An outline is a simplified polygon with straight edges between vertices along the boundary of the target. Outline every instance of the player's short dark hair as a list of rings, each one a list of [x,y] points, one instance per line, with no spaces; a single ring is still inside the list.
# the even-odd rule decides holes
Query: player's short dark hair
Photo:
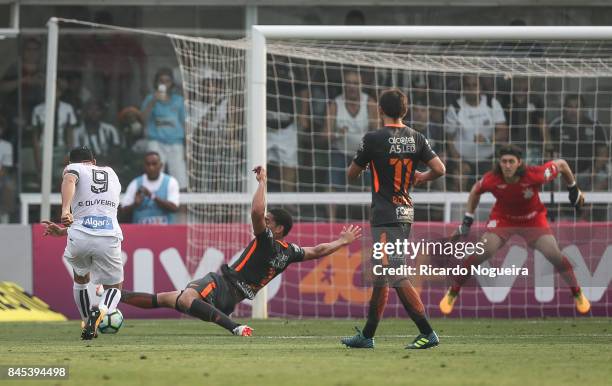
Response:
[[[284,209],[280,208],[275,208],[267,210],[274,218],[275,224],[284,226],[283,237],[287,235],[290,231],[293,225],[293,221],[292,217],[290,213]]]
[[[406,95],[396,88],[392,88],[384,91],[380,96],[379,101],[379,105],[382,110],[384,114],[391,118],[396,119],[401,119],[407,114],[408,108],[408,101]]]
[[[160,160],[161,162],[161,157],[159,153],[156,151],[147,151],[144,156],[143,159],[145,159],[150,156],[157,156]]]
[[[511,155],[516,157],[520,161],[523,157],[523,153],[520,147],[511,144],[507,144],[500,147],[497,152],[498,156],[498,160],[496,161],[492,172],[499,175],[503,175],[499,159],[503,156],[506,155]],[[516,171],[516,175],[521,176],[525,173],[525,165],[523,162]]]
[[[92,150],[85,146],[81,146],[75,148],[70,151],[69,155],[69,159],[70,163],[78,163],[86,161],[94,161],[94,155]]]

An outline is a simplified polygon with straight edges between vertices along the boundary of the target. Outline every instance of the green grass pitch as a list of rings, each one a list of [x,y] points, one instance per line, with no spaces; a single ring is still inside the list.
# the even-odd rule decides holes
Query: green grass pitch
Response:
[[[433,350],[411,351],[402,349],[417,333],[410,320],[384,319],[379,327],[375,350],[346,349],[339,344],[339,337],[353,334],[353,325],[363,325],[363,320],[283,320],[249,321],[257,336],[249,338],[231,336],[215,325],[190,319],[176,320],[127,320],[118,335],[103,335],[90,342],[79,341],[80,330],[77,322],[45,323],[0,323],[0,365],[69,365],[69,380],[25,381],[0,380],[0,386],[41,384],[48,385],[263,385],[267,386],[288,385],[342,386],[351,385],[566,385],[610,385],[612,381],[612,319],[596,318],[574,319],[500,320],[433,320],[432,324],[440,335],[441,345]]]

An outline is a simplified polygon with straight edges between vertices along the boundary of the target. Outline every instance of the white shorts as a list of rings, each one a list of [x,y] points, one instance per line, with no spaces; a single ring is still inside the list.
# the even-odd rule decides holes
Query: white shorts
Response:
[[[184,144],[166,144],[151,139],[148,143],[148,150],[159,153],[161,160],[167,167],[167,174],[175,177],[179,184],[179,189],[186,189],[188,185],[188,181]]]
[[[288,167],[298,167],[298,136],[297,125],[292,123],[283,129],[273,130],[268,129],[267,134],[267,157],[269,162],[279,164],[277,165]]]
[[[124,281],[124,276],[121,249],[121,240],[114,236],[95,236],[76,230],[71,230],[68,236],[67,245],[64,254],[64,258],[70,265],[78,276],[84,276],[91,272],[91,281],[98,284],[109,285],[120,283]]]

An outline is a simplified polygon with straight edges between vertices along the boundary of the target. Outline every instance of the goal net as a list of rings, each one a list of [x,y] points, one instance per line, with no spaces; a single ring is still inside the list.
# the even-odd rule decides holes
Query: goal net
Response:
[[[609,39],[568,39],[566,34],[557,39],[514,38],[487,36],[485,28],[469,39],[438,38],[421,34],[421,38],[393,37],[373,39],[363,31],[353,40],[325,38],[326,27],[320,27],[319,39],[277,35],[265,41],[265,79],[252,79],[251,40],[227,40],[167,35],[173,45],[181,75],[186,114],[186,155],[190,194],[195,198],[187,210],[188,247],[186,259],[191,276],[200,276],[238,257],[251,237],[250,214],[253,151],[263,151],[268,170],[269,207],[283,207],[293,215],[294,226],[287,240],[306,247],[334,239],[347,222],[364,226],[366,236],[361,242],[317,261],[294,264],[268,285],[268,315],[286,317],[365,317],[370,293],[367,271],[372,240],[369,236],[370,180],[369,170],[358,181],[348,181],[345,171],[366,132],[379,126],[376,103],[380,92],[396,86],[409,96],[409,113],[404,122],[426,135],[435,151],[446,162],[448,175],[414,191],[415,215],[412,238],[438,241],[450,235],[464,214],[466,197],[474,181],[491,168],[497,146],[509,142],[520,147],[528,164],[539,164],[556,157],[567,159],[590,203],[579,213],[568,206],[566,189],[557,182],[544,185],[541,197],[546,203],[554,232],[593,305],[593,315],[612,314],[610,238],[610,129],[612,98],[612,63]],[[513,264],[530,268],[528,278],[480,278],[465,286],[455,316],[512,317],[575,315],[569,289],[550,270],[550,266],[520,239],[512,239],[489,263],[492,268]],[[449,283],[446,277],[415,280],[430,315],[440,315],[437,306]],[[481,235],[494,198],[484,195],[477,213],[472,237]],[[247,93],[254,85],[265,86],[265,110],[258,121],[249,120],[250,106],[260,106],[259,95]],[[386,316],[406,316],[398,300],[390,296]],[[247,302],[240,305],[235,313],[250,316],[252,306]],[[423,262],[439,263],[439,256],[424,256]],[[265,150],[253,148],[254,141],[265,143]]]

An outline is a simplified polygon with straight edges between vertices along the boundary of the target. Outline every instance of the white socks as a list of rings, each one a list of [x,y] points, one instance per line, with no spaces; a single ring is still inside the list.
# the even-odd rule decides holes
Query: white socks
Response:
[[[90,307],[90,300],[87,288],[88,284],[81,284],[74,282],[73,285],[73,294],[75,302],[80,314],[82,320],[86,321],[89,315]]]
[[[121,291],[116,288],[106,288],[103,293],[101,300],[99,304],[99,309],[104,311],[109,314],[113,312],[116,308],[121,298]]]

